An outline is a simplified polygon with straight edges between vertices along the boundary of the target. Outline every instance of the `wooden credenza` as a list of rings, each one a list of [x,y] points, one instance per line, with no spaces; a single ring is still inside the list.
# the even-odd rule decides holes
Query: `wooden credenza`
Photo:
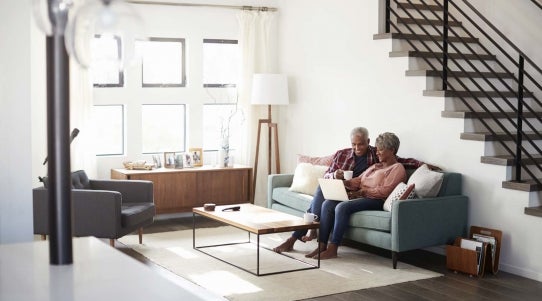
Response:
[[[233,166],[235,167],[221,168],[207,166],[181,169],[170,169],[162,168],[151,170],[141,170],[111,169],[111,179],[138,180],[148,180],[153,182],[154,198],[157,214],[184,212],[191,212],[192,208],[201,206],[205,203],[214,203],[218,205],[222,205],[242,203],[253,203],[252,196],[252,168],[240,165]]]

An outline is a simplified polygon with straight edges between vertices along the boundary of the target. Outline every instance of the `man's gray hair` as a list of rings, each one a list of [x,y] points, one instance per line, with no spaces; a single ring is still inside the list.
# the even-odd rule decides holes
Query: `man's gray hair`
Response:
[[[400,145],[400,143],[399,139],[394,133],[386,132],[381,134],[376,138],[375,145],[378,149],[384,149],[393,150],[396,155]]]
[[[359,135],[363,137],[365,137],[365,139],[367,139],[369,138],[369,134],[367,129],[364,127],[357,127],[353,129],[352,130],[350,136],[351,138],[357,135]]]

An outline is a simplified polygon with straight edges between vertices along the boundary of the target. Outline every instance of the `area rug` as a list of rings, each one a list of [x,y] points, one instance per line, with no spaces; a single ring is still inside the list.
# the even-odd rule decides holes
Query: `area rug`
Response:
[[[188,280],[229,300],[297,300],[380,286],[441,276],[440,274],[399,262],[396,270],[392,268],[391,259],[343,246],[339,247],[339,258],[321,261],[321,268],[259,277],[193,249],[192,230],[144,234],[142,245],[138,244],[137,235],[125,236],[119,240],[155,263]],[[256,249],[253,243],[220,246],[204,249],[209,253],[249,270],[254,271],[256,267]],[[196,244],[200,246],[248,241],[248,233],[226,225],[223,227],[196,229]],[[260,273],[300,268],[305,266],[294,259],[260,248]],[[302,256],[317,247],[315,241],[305,243],[297,242],[294,251],[287,253],[292,256],[316,264],[317,260],[307,259]],[[260,244],[269,247],[276,246],[288,237],[290,233],[261,235]],[[251,241],[256,242],[256,237],[252,234]]]

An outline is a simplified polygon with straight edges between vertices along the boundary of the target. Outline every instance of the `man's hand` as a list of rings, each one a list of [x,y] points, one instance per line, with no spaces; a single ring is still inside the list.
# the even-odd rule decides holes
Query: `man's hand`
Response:
[[[334,174],[334,178],[337,179],[344,179],[344,174],[343,170],[339,169],[335,171]]]
[[[430,170],[437,171],[441,171],[443,170],[439,167],[431,164],[425,163],[428,167]]]

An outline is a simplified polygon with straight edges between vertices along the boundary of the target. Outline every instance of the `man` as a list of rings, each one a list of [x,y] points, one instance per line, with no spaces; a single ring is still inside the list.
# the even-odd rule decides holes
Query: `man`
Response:
[[[370,166],[379,162],[376,153],[376,148],[370,145],[369,133],[367,129],[363,127],[356,127],[350,132],[351,147],[337,151],[333,156],[333,160],[323,178],[344,179],[344,171],[353,171],[353,178],[358,177],[362,173]],[[314,239],[317,236],[315,231],[311,231],[307,237],[307,230],[298,230],[293,232],[292,236],[280,245],[272,249],[278,253],[291,251],[296,241],[300,240],[304,242]],[[315,193],[308,211],[320,217],[321,213],[322,205],[325,199],[321,190],[320,186],[318,186]],[[406,169],[411,168],[417,168],[425,163],[412,159],[396,158],[398,162],[403,164]]]

